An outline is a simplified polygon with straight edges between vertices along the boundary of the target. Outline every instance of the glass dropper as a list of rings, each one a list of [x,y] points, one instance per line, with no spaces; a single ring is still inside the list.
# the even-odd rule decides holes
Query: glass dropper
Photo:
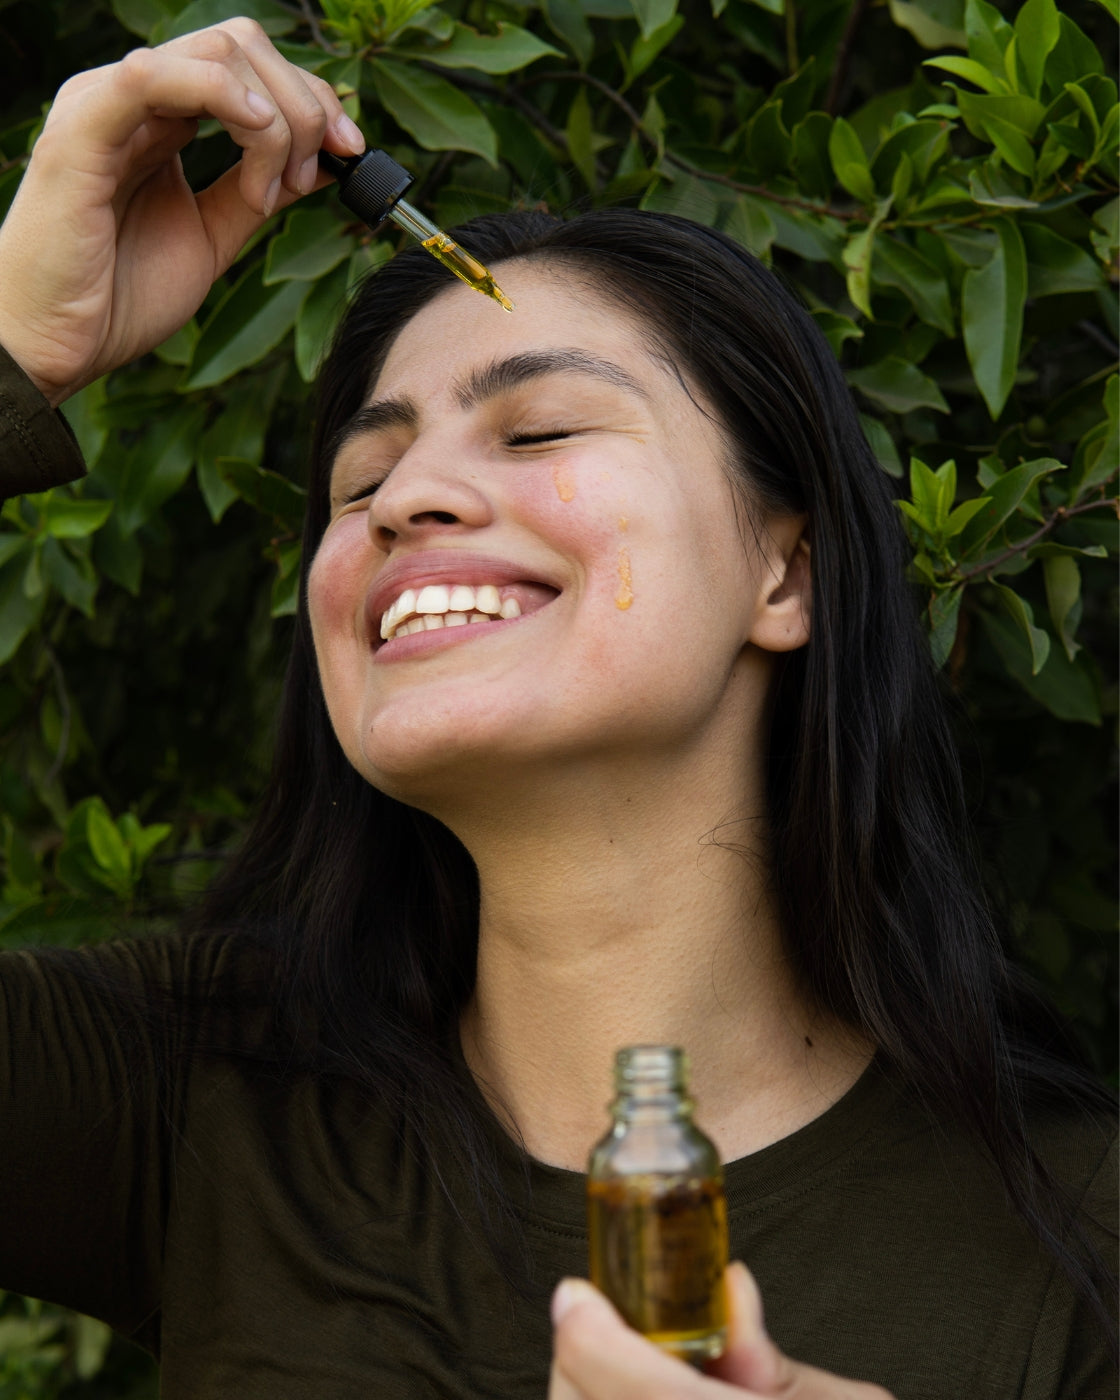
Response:
[[[502,292],[485,266],[457,244],[442,230],[400,197],[412,182],[412,176],[383,151],[374,149],[359,157],[341,157],[325,151],[319,151],[319,165],[337,179],[341,202],[372,228],[377,229],[388,217],[416,238],[428,252],[468,285],[499,303],[507,311],[513,311],[513,304]]]

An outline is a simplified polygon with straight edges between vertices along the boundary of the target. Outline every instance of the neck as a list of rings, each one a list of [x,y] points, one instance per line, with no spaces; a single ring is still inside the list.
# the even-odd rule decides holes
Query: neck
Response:
[[[727,1160],[763,1147],[812,1120],[849,1088],[868,1061],[870,1051],[804,1001],[788,966],[775,907],[763,874],[767,868],[763,823],[748,810],[732,818],[712,801],[727,783],[727,771],[705,773],[686,759],[653,781],[647,767],[638,778],[614,771],[595,784],[570,772],[543,795],[537,780],[522,812],[516,798],[502,805],[502,821],[479,821],[459,830],[478,865],[482,895],[476,992],[462,1019],[462,1041],[468,1063],[497,1115],[536,1159],[582,1171],[591,1146],[605,1128],[614,1052],[627,1043],[681,1043],[689,1053],[700,1121]]]

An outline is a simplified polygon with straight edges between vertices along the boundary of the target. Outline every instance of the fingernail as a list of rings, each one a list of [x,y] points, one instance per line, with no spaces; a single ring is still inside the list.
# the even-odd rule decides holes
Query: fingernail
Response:
[[[270,102],[253,89],[248,89],[246,95],[246,105],[258,116],[271,118],[276,115],[276,110]]]
[[[312,156],[301,165],[297,179],[297,188],[301,194],[306,194],[313,188],[319,169],[317,156]]]
[[[266,217],[270,216],[275,208],[280,194],[281,182],[278,178],[273,180],[269,186],[265,196],[263,211]]]
[[[365,140],[359,128],[347,115],[341,114],[332,125],[332,129],[338,141],[357,153],[365,151]]]
[[[558,1286],[553,1295],[551,1306],[551,1317],[554,1326],[558,1326],[565,1315],[579,1303],[597,1299],[601,1296],[590,1284],[578,1279],[565,1279]]]

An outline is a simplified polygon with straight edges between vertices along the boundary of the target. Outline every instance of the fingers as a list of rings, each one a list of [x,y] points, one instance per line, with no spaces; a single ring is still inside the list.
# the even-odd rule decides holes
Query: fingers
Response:
[[[316,154],[324,143],[339,153],[361,153],[365,143],[328,83],[291,65],[281,56],[255,21],[234,19],[175,40],[156,49],[136,49],[117,64],[84,73],[62,87],[36,151],[41,167],[53,160],[62,171],[87,162],[93,175],[103,175],[123,184],[140,156],[145,128],[164,119],[177,119],[183,141],[190,138],[192,119],[207,116],[217,118],[244,152],[237,177],[242,200],[259,215],[270,213],[280,202],[284,190],[297,197],[319,184]]]
[[[742,1391],[703,1377],[683,1362],[663,1352],[626,1326],[607,1300],[587,1282],[570,1278],[561,1284],[553,1299],[554,1357],[548,1400],[749,1400]]]
[[[564,1280],[553,1298],[554,1352],[548,1400],[766,1400],[892,1400],[879,1386],[849,1380],[793,1361],[783,1355],[764,1332],[760,1295],[753,1279],[740,1263],[728,1268],[727,1283],[731,1313],[729,1350],[702,1375],[661,1351],[627,1327],[606,1299],[583,1280]]]

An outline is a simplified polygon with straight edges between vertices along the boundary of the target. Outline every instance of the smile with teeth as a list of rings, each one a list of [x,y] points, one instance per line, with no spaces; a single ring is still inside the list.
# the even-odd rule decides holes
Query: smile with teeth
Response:
[[[516,597],[508,596],[503,600],[497,586],[489,584],[479,586],[434,584],[416,590],[407,588],[382,615],[380,623],[380,637],[386,641],[420,631],[490,622],[496,619],[511,619],[521,616],[522,609]]]

